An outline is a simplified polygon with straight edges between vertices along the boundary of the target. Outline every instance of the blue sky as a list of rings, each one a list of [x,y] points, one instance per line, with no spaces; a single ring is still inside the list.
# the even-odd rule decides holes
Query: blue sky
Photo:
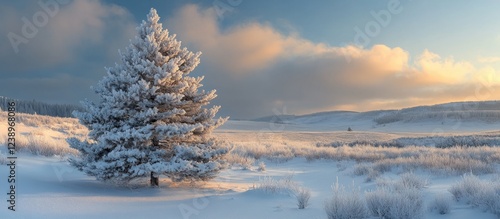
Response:
[[[291,1],[231,0],[199,1],[192,0],[148,1],[91,0],[85,1],[51,0],[29,1],[3,1],[0,9],[0,50],[2,73],[0,84],[0,95],[22,99],[34,99],[55,103],[77,103],[85,98],[96,99],[90,88],[105,74],[104,67],[112,65],[119,60],[117,51],[126,47],[129,39],[134,37],[136,27],[153,6],[157,9],[165,27],[175,34],[190,50],[203,52],[200,65],[192,74],[205,76],[205,89],[217,89],[219,96],[213,103],[222,105],[221,114],[239,118],[252,118],[277,112],[299,114],[330,110],[348,110],[363,111],[377,109],[389,109],[454,101],[499,99],[500,89],[498,76],[500,69],[500,1],[418,1],[414,0],[364,1]],[[26,21],[34,24],[34,29],[26,29]],[[43,8],[44,3],[50,5],[49,15]]]

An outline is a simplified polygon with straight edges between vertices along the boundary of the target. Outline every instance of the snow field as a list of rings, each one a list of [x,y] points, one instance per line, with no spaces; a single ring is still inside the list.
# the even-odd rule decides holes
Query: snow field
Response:
[[[494,191],[499,191],[493,182],[499,179],[499,147],[460,147],[442,148],[411,146],[407,147],[376,147],[368,145],[329,147],[318,147],[317,142],[354,141],[361,137],[382,141],[408,136],[422,136],[418,133],[328,132],[323,133],[311,132],[261,133],[257,130],[225,130],[214,134],[234,146],[229,155],[231,167],[223,171],[212,181],[195,184],[176,183],[162,177],[159,189],[148,188],[146,179],[128,187],[101,183],[71,167],[65,160],[65,155],[72,154],[64,138],[83,135],[86,130],[70,119],[48,118],[39,123],[32,122],[27,125],[22,122],[15,125],[20,131],[19,139],[31,137],[40,139],[31,143],[33,148],[48,146],[53,148],[48,154],[22,148],[17,161],[19,166],[18,212],[12,214],[1,207],[0,218],[89,218],[93,217],[120,218],[139,218],[154,217],[160,214],[176,218],[328,218],[327,212],[357,212],[365,218],[379,218],[379,211],[398,219],[411,212],[417,218],[497,218]],[[382,208],[395,201],[400,208]],[[359,203],[354,209],[339,203]],[[0,173],[6,173],[6,165],[1,165]],[[386,205],[373,206],[373,200]],[[0,182],[0,188],[6,188],[6,182]],[[299,210],[301,199],[305,207]],[[474,175],[473,181],[469,179],[471,171]],[[409,205],[417,201],[418,205]],[[470,193],[465,191],[482,191]],[[35,122],[38,116],[33,116]]]

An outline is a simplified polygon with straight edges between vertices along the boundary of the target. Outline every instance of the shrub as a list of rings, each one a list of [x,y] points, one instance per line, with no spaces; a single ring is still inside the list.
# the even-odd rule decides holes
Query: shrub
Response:
[[[364,200],[361,196],[359,190],[352,188],[351,191],[346,191],[345,188],[340,186],[337,182],[333,187],[333,197],[325,202],[325,209],[328,219],[353,219],[366,218],[368,215],[368,210],[366,206],[366,202]]]
[[[373,171],[373,165],[368,163],[359,163],[361,164],[356,164],[353,171],[353,174],[357,176],[366,175],[371,171]]]
[[[389,193],[386,189],[377,189],[377,190],[370,192],[366,193],[366,201],[368,208],[372,214],[372,215],[377,216],[381,218],[385,218],[389,216],[391,211],[391,206],[393,206],[395,201],[394,196]]]
[[[400,179],[396,185],[397,187],[410,188],[418,189],[419,190],[427,186],[428,182],[427,180],[420,177],[410,172],[411,173],[406,173],[402,174]]]
[[[451,198],[443,194],[440,194],[436,196],[434,200],[430,203],[429,208],[430,211],[434,211],[440,214],[447,214],[450,212],[451,208]]]
[[[235,166],[240,166],[244,169],[248,170],[251,169],[253,164],[254,164],[255,160],[254,158],[247,155],[241,155],[237,153],[230,153],[225,156],[225,161],[229,164]]]
[[[365,182],[371,182],[375,180],[380,176],[380,172],[376,170],[372,169],[370,169],[367,175],[367,179],[366,177]]]
[[[295,196],[297,200],[297,204],[299,209],[303,209],[309,206],[309,202],[311,195],[311,193],[309,189],[300,187],[295,192]]]
[[[474,175],[470,174],[467,174],[462,177],[462,181],[459,182],[451,187],[449,190],[453,195],[457,201],[464,201],[469,204],[475,207],[479,207],[485,210],[493,213],[500,217],[500,183],[492,181],[485,181],[481,180]]]
[[[370,192],[366,193],[366,201],[369,209],[373,216],[377,216],[382,218],[391,219],[411,219],[422,218],[423,214],[423,199],[421,193],[417,189],[409,188],[402,190],[396,191],[392,189],[383,188]]]
[[[259,165],[258,170],[262,172],[265,171],[266,171],[266,167],[265,163],[261,161],[260,163],[259,161]]]
[[[468,203],[471,204],[475,204],[475,196],[480,192],[482,184],[481,180],[474,175],[470,174],[464,174],[462,177],[462,181],[452,186],[449,190],[449,191],[454,197],[456,201],[459,201],[464,200]]]
[[[287,176],[280,178],[277,179],[272,177],[267,176],[259,179],[259,182],[256,188],[257,190],[261,190],[267,193],[274,194],[294,194],[294,191],[297,191],[298,186],[296,182],[292,180],[293,176],[294,175],[287,175]]]
[[[423,211],[424,207],[422,194],[419,190],[411,188],[394,193],[395,198],[395,202],[390,214],[392,218],[399,219],[415,219],[423,217]]]
[[[378,187],[377,190],[366,193],[366,202],[369,210],[373,216],[389,219],[414,219],[423,217],[423,198],[420,190],[427,183],[416,175],[410,174],[403,174],[400,180],[394,183],[384,180],[378,180],[377,183]]]

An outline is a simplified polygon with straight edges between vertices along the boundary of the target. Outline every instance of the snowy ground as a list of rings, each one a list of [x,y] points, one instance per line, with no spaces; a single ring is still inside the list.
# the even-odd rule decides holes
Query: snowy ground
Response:
[[[362,194],[376,189],[376,184],[384,180],[397,181],[406,170],[402,168],[394,168],[379,175],[375,180],[367,181],[367,175],[356,174],[357,162],[353,160],[329,160],[325,159],[307,160],[302,157],[281,160],[261,158],[251,162],[250,166],[235,166],[222,172],[217,178],[210,182],[195,184],[178,184],[162,179],[160,188],[138,187],[123,187],[100,183],[69,166],[65,159],[58,156],[38,156],[25,152],[18,154],[16,174],[16,212],[7,211],[8,203],[4,200],[0,210],[0,218],[212,218],[216,219],[233,218],[326,218],[324,207],[326,200],[332,197],[332,185],[337,181],[343,186],[359,188]],[[369,120],[349,121],[351,120],[333,122],[325,118],[319,122],[313,120],[318,118],[302,118],[302,121],[293,121],[287,124],[277,124],[265,122],[230,121],[215,134],[226,141],[245,146],[266,144],[271,147],[314,147],[319,142],[327,143],[337,141],[372,140],[385,141],[402,137],[419,137],[433,135],[458,135],[481,134],[498,135],[496,124],[475,121],[462,123],[457,127],[447,126],[456,122],[443,123],[439,122],[407,123],[401,122],[378,126]],[[439,174],[423,169],[416,169],[414,173],[429,183],[421,191],[425,205],[430,205],[436,195],[441,194],[451,197],[448,189],[462,179],[460,174]],[[305,209],[298,210],[296,199],[290,192],[270,193],[258,188],[266,179],[289,179],[301,187],[310,189],[312,194],[309,206]],[[443,215],[424,209],[422,218],[499,218],[493,214],[463,202],[452,201],[450,213]],[[29,125],[19,124],[17,128],[29,136],[36,132],[55,139],[60,139],[67,135],[82,134],[77,129],[53,128],[54,124],[46,125],[41,124]],[[4,194],[3,199],[7,200],[8,184],[6,179],[9,166],[3,164],[0,168],[0,187]],[[499,164],[495,163],[496,172],[479,174],[479,178],[486,181],[499,179]],[[261,162],[265,163],[265,171],[258,170]],[[355,132],[345,132],[348,126],[353,128]],[[5,145],[0,151],[5,155]],[[73,122],[63,123],[69,127]]]
[[[353,184],[363,190],[375,190],[375,182],[364,183],[364,177],[354,176],[349,172],[354,162],[317,161],[308,162],[303,159],[296,159],[280,164],[267,164],[267,170],[263,172],[235,169],[226,170],[212,182],[195,186],[187,185],[171,185],[163,180],[161,188],[123,188],[102,184],[87,176],[68,167],[67,163],[54,158],[46,158],[25,155],[18,159],[18,179],[16,212],[8,212],[6,203],[1,211],[2,218],[152,218],[156,217],[167,218],[326,218],[323,208],[325,200],[332,196],[331,186],[338,179],[341,184],[348,185]],[[312,190],[311,205],[303,210],[297,209],[295,197],[285,194],[270,194],[253,189],[261,177],[268,176],[279,178],[293,175],[292,179],[301,185]],[[424,218],[497,218],[493,215],[467,205],[454,202],[450,214],[442,215],[427,211]],[[426,203],[430,203],[435,194],[446,193],[450,185],[460,180],[459,176],[444,177],[434,176],[422,173],[431,182],[423,191]],[[398,179],[397,173],[389,173],[381,176],[390,179]],[[2,180],[1,187],[7,188],[6,180]],[[494,175],[485,175],[480,178],[490,178]],[[2,166],[1,172],[6,173],[6,167]]]

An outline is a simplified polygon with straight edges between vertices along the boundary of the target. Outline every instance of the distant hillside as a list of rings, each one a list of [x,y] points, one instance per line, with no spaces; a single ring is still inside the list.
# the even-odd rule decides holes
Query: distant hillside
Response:
[[[371,120],[381,115],[385,115],[387,113],[391,113],[397,110],[378,110],[374,111],[361,112],[349,111],[337,111],[319,112],[310,114],[300,115],[279,115],[269,116],[258,118],[251,121],[261,122],[284,123],[310,123],[310,124],[314,123],[323,122],[326,120],[334,120],[337,118],[363,119],[367,119]]]
[[[433,120],[433,121],[454,120],[472,120],[490,122],[500,121],[500,101],[469,101],[467,102],[457,102],[433,105],[429,106],[422,106],[400,109],[402,110],[397,110],[386,113],[374,119],[377,124],[385,124],[397,122],[409,122]]]
[[[352,124],[382,125],[399,122],[419,122],[444,123],[455,120],[466,121],[475,121],[489,123],[500,122],[500,101],[471,101],[467,102],[456,102],[426,106],[421,106],[406,108],[398,110],[379,110],[363,112],[341,111],[322,112],[304,115],[282,115],[263,117],[253,121],[289,124],[301,124],[305,125],[309,124],[324,125],[332,128],[334,124],[339,127],[346,128]]]
[[[16,112],[31,114],[45,115],[49,116],[62,117],[73,117],[71,113],[75,110],[83,111],[81,107],[69,104],[50,104],[38,101],[33,100],[29,101],[25,100],[20,100],[4,97],[0,97],[0,108],[2,111],[6,111],[8,107],[8,103],[12,101],[16,102]]]

